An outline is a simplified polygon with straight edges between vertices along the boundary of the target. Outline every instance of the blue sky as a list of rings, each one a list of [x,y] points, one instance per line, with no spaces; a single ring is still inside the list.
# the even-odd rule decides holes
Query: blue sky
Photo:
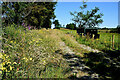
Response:
[[[97,13],[102,13],[105,15],[101,18],[105,21],[98,27],[102,27],[100,28],[104,27],[113,28],[117,27],[118,23],[118,2],[87,2],[87,10],[91,10],[92,9],[96,6],[97,7],[99,7],[100,11]],[[55,15],[56,15],[56,19],[58,19],[60,23],[60,24],[65,25],[69,23],[71,23],[74,21],[70,20],[74,17],[70,15],[70,12],[79,11],[80,11],[80,8],[79,7],[81,6],[82,2],[58,2],[56,6]]]

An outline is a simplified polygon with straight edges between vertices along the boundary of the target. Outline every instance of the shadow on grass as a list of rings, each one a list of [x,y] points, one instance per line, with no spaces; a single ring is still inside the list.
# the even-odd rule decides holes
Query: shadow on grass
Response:
[[[72,79],[77,80],[120,80],[120,51],[115,50],[113,51],[107,51],[104,53],[99,52],[99,53],[92,52],[88,53],[84,53],[84,57],[80,57],[73,54],[65,53],[67,54],[62,54],[64,59],[65,59],[69,60],[74,58],[75,59],[76,57],[77,61],[75,62],[73,62],[75,63],[71,65],[71,64],[68,66],[72,67],[72,66],[76,67],[80,67],[82,66],[84,69],[82,70],[88,72],[89,74],[90,75],[94,73],[95,73],[99,74],[99,78],[95,79],[96,78],[91,78],[91,76],[82,76],[81,78],[78,78],[74,75],[69,76],[68,78],[72,80]],[[86,66],[90,67],[87,69],[84,68],[85,65]],[[72,61],[69,63],[73,63]],[[61,51],[56,52],[58,53]],[[82,65],[84,65],[83,67]],[[72,72],[72,69],[71,70]]]
[[[101,79],[106,80],[120,80],[120,51],[116,51],[118,50],[114,51],[107,51],[104,53],[93,53],[93,52],[85,54],[84,60],[85,58],[86,61],[86,65],[88,66],[95,72],[101,76]]]
[[[71,53],[71,52],[70,53],[62,54],[63,58],[66,59],[70,67],[70,69],[69,70],[66,70],[66,72],[65,73],[73,72],[72,73],[77,73],[77,72],[74,72],[74,70],[78,70],[78,71],[80,70],[81,71],[83,70],[83,72],[87,70],[90,71],[90,70],[89,70],[86,68],[80,70],[80,67],[82,67],[83,68],[85,65],[84,64],[86,63],[84,61],[82,61],[83,58],[74,54],[74,53]],[[86,76],[82,76],[80,78],[75,75],[75,74],[71,74],[71,75],[69,75],[68,79],[70,79],[70,80],[92,80],[93,78],[91,78],[90,76],[86,75]],[[56,51],[56,53],[58,53],[61,54],[61,51],[59,50]],[[77,68],[77,69],[74,69],[74,68]],[[81,74],[84,75],[84,74]],[[73,68],[73,67],[75,67]],[[79,68],[79,69],[78,68]]]

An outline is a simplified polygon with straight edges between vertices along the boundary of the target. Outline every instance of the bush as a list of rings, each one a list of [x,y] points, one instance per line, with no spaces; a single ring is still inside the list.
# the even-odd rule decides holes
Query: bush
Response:
[[[67,24],[66,27],[68,29],[75,30],[76,28],[74,23],[69,23],[71,24]]]

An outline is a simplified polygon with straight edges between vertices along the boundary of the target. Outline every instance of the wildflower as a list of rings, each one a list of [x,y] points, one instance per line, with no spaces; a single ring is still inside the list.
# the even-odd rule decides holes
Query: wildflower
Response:
[[[14,42],[15,44],[17,43],[15,42]]]
[[[10,70],[12,70],[12,67],[10,65]]]
[[[34,39],[33,41],[35,41]]]
[[[15,61],[13,64],[17,64]]]
[[[25,57],[22,59],[27,59]]]
[[[7,64],[11,64],[11,62],[7,62]]]
[[[6,54],[3,55],[6,56]]]
[[[0,71],[0,74],[2,74],[2,71]]]
[[[32,60],[32,58],[29,59]]]
[[[28,61],[27,57],[26,59],[26,63]]]
[[[38,39],[41,41],[43,39]]]
[[[36,41],[37,44],[39,41]]]
[[[25,57],[22,59],[25,60],[27,62],[29,60]]]
[[[106,41],[103,42],[106,43]]]
[[[17,71],[19,71],[19,68],[17,68]]]
[[[98,40],[100,39],[95,39]]]
[[[6,58],[9,58],[9,56],[6,56]]]
[[[29,31],[31,28],[29,25],[28,27]]]
[[[5,70],[6,68],[2,66],[2,68],[0,68],[1,70]]]
[[[24,26],[24,23],[21,24]]]
[[[7,72],[8,72],[6,68],[5,70]]]
[[[13,43],[13,41],[10,41],[10,43]]]
[[[5,62],[3,62],[2,65],[5,65]]]
[[[31,40],[29,44],[33,43],[32,42]]]

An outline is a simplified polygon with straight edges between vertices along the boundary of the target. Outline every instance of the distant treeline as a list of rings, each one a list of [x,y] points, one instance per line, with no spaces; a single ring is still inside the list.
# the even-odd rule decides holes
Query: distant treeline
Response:
[[[120,33],[120,28],[99,28],[98,30],[99,32],[112,33]]]
[[[98,29],[98,32],[111,33],[120,33],[120,28],[116,27],[118,28],[100,28],[94,27]],[[73,23],[69,23],[71,24],[68,24],[64,27],[59,27],[60,30],[60,28],[64,28],[74,30],[76,30],[80,27],[75,27],[77,26]],[[59,28],[54,28],[54,29],[58,29]]]
[[[114,28],[100,28],[94,27],[97,28],[99,32],[110,33],[120,33],[120,27]],[[60,27],[63,28],[69,29],[73,30],[76,30],[80,27],[78,27],[73,23],[69,23],[71,24],[67,24],[66,27]]]

